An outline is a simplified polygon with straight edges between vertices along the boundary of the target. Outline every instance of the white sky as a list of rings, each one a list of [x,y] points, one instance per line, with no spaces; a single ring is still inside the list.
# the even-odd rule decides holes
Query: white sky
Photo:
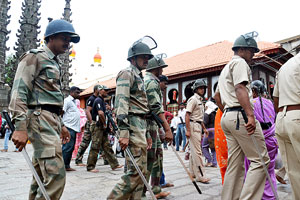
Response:
[[[212,0],[208,1],[196,0],[107,0],[72,0],[71,4],[73,25],[76,31],[81,37],[81,41],[74,45],[77,57],[73,63],[72,71],[76,68],[77,74],[72,77],[76,85],[86,79],[91,80],[118,72],[119,70],[128,66],[127,55],[128,49],[133,42],[145,35],[151,35],[157,42],[159,47],[152,52],[156,54],[165,52],[169,57],[217,42],[225,40],[233,41],[240,35],[254,30],[259,33],[259,40],[273,42],[300,34],[299,17],[300,1],[292,0],[253,0],[249,1],[239,0]],[[47,18],[51,17],[55,19],[61,18],[65,4],[65,0],[42,0],[40,11],[41,15],[41,34],[38,38],[42,38],[48,22]],[[11,30],[10,38],[7,43],[11,53],[17,39],[15,35],[19,26],[22,0],[11,0],[11,8],[8,13],[11,17],[11,22],[8,26],[8,30]],[[93,57],[97,51],[99,46],[103,68],[89,67],[93,62]]]

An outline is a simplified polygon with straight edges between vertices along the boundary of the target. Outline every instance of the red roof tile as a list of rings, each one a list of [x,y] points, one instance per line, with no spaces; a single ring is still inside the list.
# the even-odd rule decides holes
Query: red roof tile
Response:
[[[170,76],[182,73],[194,71],[222,65],[224,65],[230,61],[233,55],[233,51],[231,50],[233,43],[228,41],[224,41],[209,45],[190,51],[165,59],[165,60],[169,67],[164,68],[163,74]],[[257,42],[261,52],[264,52],[273,49],[281,48],[280,44],[273,43],[267,42]],[[111,78],[111,79],[104,81],[98,83],[108,87],[113,88],[112,89],[116,87],[116,82],[115,78]],[[93,88],[95,84],[94,84],[82,92],[80,96],[93,93]],[[260,53],[255,55],[256,58],[261,57]]]
[[[93,93],[94,86],[97,84],[99,84],[107,86],[109,88],[114,89],[116,86],[116,79],[114,76],[113,78],[103,81],[96,83],[86,89],[82,92],[81,92],[80,96],[88,95]]]
[[[231,50],[233,43],[228,41],[224,41],[213,44],[209,45],[190,51],[165,59],[165,60],[168,65],[168,67],[164,69],[164,72],[162,73],[168,76],[174,75],[180,73],[188,72],[222,65],[228,63],[233,55],[233,51]],[[258,45],[262,53],[263,52],[272,49],[281,47],[279,44],[264,42],[258,42]],[[255,57],[260,57],[260,55],[256,55]]]

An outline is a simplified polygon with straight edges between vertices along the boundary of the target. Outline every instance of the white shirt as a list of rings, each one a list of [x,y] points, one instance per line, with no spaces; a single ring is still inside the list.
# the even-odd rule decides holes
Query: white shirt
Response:
[[[184,124],[185,122],[186,109],[185,108],[181,110],[178,110],[178,118],[177,122],[178,120],[178,124],[182,123],[181,120],[181,118]]]
[[[68,97],[64,99],[64,103],[63,110],[64,111],[63,118],[63,122],[65,126],[77,132],[80,132],[80,110],[77,108],[75,100],[70,94]]]

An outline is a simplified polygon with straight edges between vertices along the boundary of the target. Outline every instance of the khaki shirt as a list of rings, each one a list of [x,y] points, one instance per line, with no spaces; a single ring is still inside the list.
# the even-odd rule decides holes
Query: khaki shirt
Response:
[[[279,98],[279,105],[277,106],[281,107],[289,105],[295,105],[300,104],[300,54],[299,52],[296,56],[288,60],[280,69],[277,73],[273,96]]]
[[[64,98],[61,91],[60,62],[50,49],[46,46],[38,49],[34,49],[29,51],[20,58],[20,62],[17,69],[15,77],[11,95],[11,100],[9,105],[9,109],[12,113],[12,118],[15,123],[16,130],[21,131],[27,130],[27,125],[26,125],[28,118],[28,106],[45,105],[52,105],[60,107],[63,107]]]
[[[252,81],[251,74],[251,70],[250,68],[244,59],[239,56],[235,55],[234,55],[229,63],[225,66],[220,75],[218,85],[217,92],[219,92],[221,97],[222,103],[225,107],[226,108],[236,107],[241,106],[237,98],[235,91],[235,86],[241,83],[246,82],[248,82],[247,83],[246,87],[249,95],[250,104],[253,109],[253,105],[252,100],[253,99],[252,92],[250,85],[251,81]]]
[[[195,121],[203,121],[204,117],[204,105],[202,101],[202,97],[200,97],[196,92],[188,101],[187,103],[186,112],[192,113],[190,115],[190,120]]]

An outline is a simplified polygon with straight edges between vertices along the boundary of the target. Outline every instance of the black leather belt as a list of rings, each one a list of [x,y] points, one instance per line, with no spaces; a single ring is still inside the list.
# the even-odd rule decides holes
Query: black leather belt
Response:
[[[152,116],[149,114],[135,113],[129,112],[128,114],[130,115],[137,116],[143,119],[152,119]]]
[[[236,107],[226,108],[225,111],[227,112],[240,111],[244,109],[240,106]]]
[[[190,118],[190,122],[195,122],[200,124],[200,126],[202,122],[200,121],[195,121],[191,119]]]
[[[236,126],[236,130],[239,130],[240,121],[239,118],[239,112],[241,112],[243,117],[245,121],[245,123],[248,123],[248,119],[245,112],[241,106],[237,106],[239,107],[233,107],[227,108],[225,109],[226,113],[229,112],[237,111],[237,117]]]
[[[35,108],[39,107],[42,109],[40,110],[45,110],[50,112],[52,113],[56,113],[54,114],[60,115],[62,111],[62,108],[58,106],[52,105],[42,105],[38,106],[28,106],[29,109],[37,109]]]

